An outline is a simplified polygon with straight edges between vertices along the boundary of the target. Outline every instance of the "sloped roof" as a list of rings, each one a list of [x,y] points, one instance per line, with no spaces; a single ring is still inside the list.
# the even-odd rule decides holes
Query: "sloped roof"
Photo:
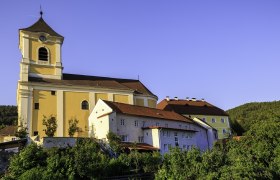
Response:
[[[211,115],[224,116],[228,116],[228,114],[223,110],[205,101],[199,100],[187,100],[177,99],[179,100],[172,99],[168,100],[164,99],[158,105],[157,103],[157,108],[159,109],[177,112],[177,113],[185,115]]]
[[[143,150],[147,150],[156,151],[160,149],[158,148],[157,148],[151,145],[144,143],[137,143],[125,142],[121,142],[121,145],[126,148],[130,149]]]
[[[0,130],[0,136],[7,136],[11,135],[11,136],[15,135],[15,134],[17,130],[17,126],[7,126],[1,129]]]
[[[39,20],[32,25],[26,28],[19,29],[22,30],[32,32],[44,32],[50,34],[50,35],[63,38],[63,36],[62,36],[56,32],[46,23],[42,17],[40,17]]]
[[[181,121],[190,123],[194,123],[193,122],[192,120],[177,113],[170,111],[160,110],[155,108],[151,108],[140,106],[133,105],[121,103],[114,102],[108,101],[104,101],[107,105],[111,107],[116,112],[128,115],[138,116],[145,117],[150,117],[160,119],[172,120],[177,121]]]
[[[157,99],[157,96],[155,95],[138,80],[128,79],[112,78],[108,77],[90,76],[86,75],[68,74],[63,74],[63,78],[62,80],[52,79],[33,77],[29,77],[30,82],[46,84],[62,85],[71,86],[84,86],[91,87],[106,88],[111,89],[128,90],[132,91],[136,94],[140,94],[147,95],[155,96]]]

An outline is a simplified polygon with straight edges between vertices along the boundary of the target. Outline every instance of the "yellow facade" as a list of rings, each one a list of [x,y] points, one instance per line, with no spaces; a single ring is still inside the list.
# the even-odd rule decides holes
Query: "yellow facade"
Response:
[[[38,51],[40,47],[44,47],[48,50],[49,54],[49,60],[50,64],[53,64],[53,66],[56,62],[56,51],[55,44],[53,43],[49,43],[45,42],[43,43],[37,40],[31,40],[30,43],[31,47],[30,48],[30,54],[31,60],[36,61],[38,61]]]
[[[44,116],[48,117],[52,116],[57,117],[57,96],[51,94],[51,91],[38,90],[34,90],[33,93],[33,105],[32,128],[32,132],[37,131],[38,131],[38,135],[41,137],[45,136],[45,132],[43,131],[45,128],[43,125],[43,118]],[[39,103],[39,109],[35,109],[35,103]]]
[[[128,104],[129,100],[128,99],[128,95],[126,95],[114,94],[113,97],[113,101],[115,102],[124,103]]]
[[[144,99],[138,98],[136,98],[135,103],[135,105],[142,106],[144,106]]]
[[[39,74],[50,75],[54,75],[55,73],[55,68],[53,67],[44,67],[36,65],[31,65],[30,68],[30,72],[32,73]]]
[[[214,116],[198,115],[191,115],[191,117],[196,117],[203,120],[207,123],[213,127],[218,130],[218,139],[220,139],[227,138],[229,134],[227,133],[223,133],[223,130],[226,130],[228,133],[230,129],[229,125],[228,118],[227,116]],[[222,119],[224,119],[224,122],[222,122]],[[212,120],[213,118],[213,122]]]
[[[96,93],[95,96],[95,102],[96,104],[99,99],[105,100],[108,100],[108,94],[106,93]]]
[[[155,100],[149,99],[148,100],[148,107],[152,108],[156,108],[156,106],[157,102]]]
[[[78,126],[81,130],[81,132],[76,133],[75,136],[84,137],[88,137],[88,124],[89,110],[83,110],[81,107],[81,102],[85,100],[89,102],[89,93],[85,92],[76,92],[66,91],[68,92],[64,92],[64,98],[63,96],[64,101],[63,105],[64,109],[63,111],[64,113],[63,136],[66,137],[68,136],[69,120],[72,119],[76,118],[79,121]]]

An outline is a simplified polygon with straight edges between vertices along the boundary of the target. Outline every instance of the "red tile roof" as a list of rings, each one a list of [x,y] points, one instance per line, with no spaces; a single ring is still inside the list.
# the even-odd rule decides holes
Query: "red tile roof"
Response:
[[[178,128],[165,127],[161,126],[150,126],[148,127],[144,127],[141,129],[166,129],[173,130],[182,131],[186,131],[197,132],[197,130],[190,129]]]
[[[172,99],[168,100],[164,99],[158,105],[157,103],[157,108],[159,109],[177,112],[177,113],[185,115],[211,115],[224,116],[228,116],[228,114],[223,110],[205,101],[199,100],[194,100],[196,101],[190,100],[184,100],[180,99],[178,100]]]
[[[144,143],[136,143],[126,142],[122,142],[121,144],[122,146],[130,149],[145,150],[149,150],[156,151],[160,149],[155,147],[154,147],[151,145]]]
[[[177,113],[170,111],[160,110],[155,108],[151,108],[140,106],[133,105],[121,103],[114,102],[108,101],[104,101],[107,105],[111,107],[114,111],[124,114],[129,115],[139,116],[146,117],[150,117],[154,118],[172,120],[176,121],[180,121],[192,123],[194,122],[192,120]]]
[[[47,84],[61,85],[70,86],[82,86],[89,87],[104,88],[113,89],[126,90],[134,92],[136,94],[150,95],[155,97],[156,98],[158,97],[155,95],[138,80],[129,79],[111,78],[107,77],[91,76],[86,75],[68,74],[64,73],[63,75],[63,79],[61,80],[53,79],[41,78],[33,77],[29,77],[29,81],[34,83]]]

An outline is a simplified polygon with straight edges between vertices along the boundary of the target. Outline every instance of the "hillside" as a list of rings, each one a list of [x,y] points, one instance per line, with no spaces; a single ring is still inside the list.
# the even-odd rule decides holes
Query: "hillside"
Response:
[[[257,122],[263,121],[270,120],[280,119],[280,101],[274,101],[272,102],[258,102],[248,103],[234,108],[227,111],[228,115],[229,113],[232,129],[238,134],[236,135],[240,135],[244,132],[250,129],[251,125]]]
[[[6,125],[16,125],[17,123],[18,114],[17,113],[17,106],[12,106],[0,105],[0,128]]]

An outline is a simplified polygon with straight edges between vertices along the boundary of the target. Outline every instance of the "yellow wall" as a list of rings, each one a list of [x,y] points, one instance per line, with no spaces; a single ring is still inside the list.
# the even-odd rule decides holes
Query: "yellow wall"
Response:
[[[148,107],[152,108],[156,108],[156,101],[151,99],[148,99]]]
[[[30,73],[42,74],[47,75],[54,75],[55,73],[55,68],[53,67],[42,67],[34,65],[30,65]]]
[[[64,137],[68,137],[69,120],[75,118],[79,121],[78,126],[80,129],[81,127],[82,132],[76,133],[75,136],[84,137],[88,137],[88,124],[89,110],[82,110],[81,107],[81,102],[85,100],[89,102],[89,93],[85,92],[73,92],[67,91],[69,92],[64,92],[64,105],[63,103],[64,109],[64,126],[63,135]]]
[[[144,106],[144,99],[136,98],[135,105],[142,106]]]
[[[56,51],[55,44],[51,43],[41,43],[40,41],[36,40],[30,40],[30,53],[29,51],[31,59],[35,61],[38,61],[38,51],[39,47],[44,47],[48,49],[49,55],[50,64],[54,64],[56,63],[55,59],[56,55]]]
[[[114,94],[113,97],[113,101],[116,102],[124,103],[128,104],[128,95],[126,95]]]
[[[218,130],[218,139],[222,139],[228,137],[228,134],[225,134],[223,133],[223,129],[230,130],[230,127],[227,125],[229,124],[228,121],[228,117],[226,116],[212,116],[196,115],[191,115],[191,117],[197,117],[201,119],[205,118],[206,122],[207,123],[211,126]],[[212,122],[212,118],[215,118],[216,120],[216,122],[214,123]],[[221,121],[222,117],[225,121],[223,124]]]
[[[96,93],[95,95],[95,99],[96,103],[95,101],[96,104],[99,99],[105,100],[108,100],[108,94],[106,93]]]
[[[32,110],[33,108],[32,132],[32,136],[34,131],[38,131],[38,132],[41,138],[42,137],[46,136],[44,131],[42,130],[46,127],[42,125],[43,121],[43,116],[44,116],[48,117],[52,115],[56,117],[57,117],[57,96],[55,95],[51,95],[51,91],[37,90],[35,89],[33,92],[33,105]],[[39,109],[37,110],[34,109],[34,103],[39,103]]]

